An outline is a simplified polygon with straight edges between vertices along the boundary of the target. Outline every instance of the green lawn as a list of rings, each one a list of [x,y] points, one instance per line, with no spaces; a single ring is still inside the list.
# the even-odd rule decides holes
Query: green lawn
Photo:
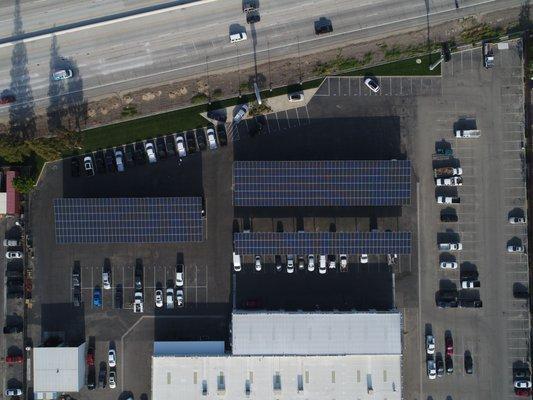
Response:
[[[198,114],[208,109],[217,109],[247,102],[253,100],[254,95],[242,95],[244,96],[220,101],[214,101],[210,106],[202,105],[119,123],[104,127],[87,130],[83,132],[83,151],[90,151],[133,142],[145,139],[205,126],[207,121]],[[424,56],[349,72],[340,75],[359,76],[369,75],[382,76],[438,75],[440,75],[440,66],[429,72],[429,56]],[[260,93],[265,98],[285,94],[300,88],[307,89],[317,87],[323,79],[317,79],[312,81],[304,82],[302,86],[294,85],[275,89],[271,92],[267,90]],[[417,58],[423,61],[419,64],[415,63]],[[434,54],[431,61],[435,60],[437,56]]]

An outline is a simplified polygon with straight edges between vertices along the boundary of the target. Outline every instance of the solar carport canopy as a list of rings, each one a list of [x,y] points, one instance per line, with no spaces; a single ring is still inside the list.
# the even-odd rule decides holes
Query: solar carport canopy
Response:
[[[166,197],[164,198],[56,198],[53,204],[54,211],[56,242],[60,244],[87,243],[151,243],[194,242],[203,241],[202,197]]]
[[[409,204],[411,195],[411,168],[409,160],[376,160],[366,161],[346,160],[344,161],[234,161],[233,169],[234,206],[252,207],[319,206],[400,206]]]
[[[252,232],[250,233],[234,233],[234,252],[241,255],[312,254],[320,254],[324,255],[333,254],[411,254],[411,232],[405,232]]]

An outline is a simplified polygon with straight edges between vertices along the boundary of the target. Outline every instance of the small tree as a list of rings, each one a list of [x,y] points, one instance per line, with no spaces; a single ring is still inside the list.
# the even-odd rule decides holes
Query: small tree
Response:
[[[30,176],[18,176],[13,179],[13,185],[16,190],[20,193],[25,194],[29,193],[33,188],[35,185],[35,178]]]

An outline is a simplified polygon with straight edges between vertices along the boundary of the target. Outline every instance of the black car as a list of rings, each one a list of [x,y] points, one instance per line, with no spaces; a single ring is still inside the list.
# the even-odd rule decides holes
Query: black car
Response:
[[[172,156],[176,154],[176,148],[175,139],[173,135],[170,135],[165,137],[166,147],[167,152],[169,156]]]
[[[211,119],[215,120],[219,122],[225,123],[227,120],[227,115],[225,111],[218,110],[214,110],[212,111],[208,111],[207,113],[207,117]]]
[[[446,356],[445,361],[445,365],[446,373],[448,374],[452,374],[453,372],[453,361],[451,357],[450,356]]]
[[[457,291],[440,291],[437,293],[436,300],[436,305],[440,308],[454,308],[458,307],[457,297],[458,293]]]
[[[203,129],[199,129],[196,131],[196,135],[199,149],[202,151],[206,149],[207,147],[207,143],[205,133]]]
[[[94,390],[96,386],[96,374],[94,366],[90,366],[89,369],[87,377],[87,386],[89,390]]]
[[[4,326],[3,331],[4,334],[20,333],[23,331],[23,327],[20,325],[7,325],[9,326]]]
[[[167,157],[167,153],[166,146],[164,138],[161,137],[156,139],[156,141],[157,157],[160,159],[164,159]]]
[[[193,131],[189,131],[187,132],[186,132],[187,152],[190,154],[195,153],[197,149],[196,144],[195,136]]]
[[[125,148],[124,157],[125,161],[124,161],[126,166],[132,166],[135,164],[134,159],[134,149],[132,145],[126,145]]]
[[[444,363],[441,355],[439,354],[437,354],[436,359],[436,364],[437,376],[441,377],[443,376],[445,371],[444,367]]]
[[[247,23],[251,24],[260,22],[260,16],[258,12],[257,11],[247,12],[246,19]]]
[[[80,162],[78,158],[77,157],[73,157],[72,159],[71,157],[71,173],[72,177],[79,177],[80,175]]]
[[[123,286],[119,285],[116,287],[115,296],[115,300],[114,304],[115,308],[120,309],[122,309],[123,305],[123,296],[122,287]]]
[[[103,368],[100,368],[98,380],[98,387],[106,388],[107,374],[107,371],[105,367],[101,367]]]
[[[223,146],[227,145],[228,141],[226,130],[224,125],[223,124],[219,124],[216,129],[218,135],[218,139],[221,146]]]
[[[443,212],[442,214],[441,212],[440,220],[443,222],[457,222],[458,220],[458,215],[454,213],[447,213]]]
[[[100,151],[96,153],[94,159],[95,157],[96,169],[97,173],[98,173],[102,174],[106,172],[105,162],[104,158],[104,154]]]
[[[281,272],[283,268],[281,256],[279,255],[275,255],[275,262],[276,270],[279,272]]]
[[[315,24],[315,33],[318,35],[331,32],[333,31],[333,29],[331,21],[323,17],[316,21]]]
[[[116,171],[115,155],[114,154],[113,150],[109,149],[108,149],[105,154],[105,160],[106,168],[108,172],[112,172]]]
[[[73,301],[74,307],[80,307],[81,305],[81,291],[79,287],[75,287],[73,290]]]
[[[22,287],[15,287],[13,288],[9,288],[6,294],[6,297],[9,299],[21,299],[23,296],[23,291]]]
[[[13,287],[22,286],[24,282],[23,283],[23,278],[11,278],[7,280],[6,285],[8,287]]]
[[[143,143],[139,142],[135,144],[135,147],[134,160],[136,164],[141,165],[146,164],[146,158],[147,158],[145,150]]]
[[[464,367],[466,374],[472,374],[473,372],[473,360],[471,355],[469,351],[466,351],[464,357]]]
[[[468,308],[481,308],[482,306],[482,302],[481,300],[465,299],[460,299],[459,302],[459,307]]]

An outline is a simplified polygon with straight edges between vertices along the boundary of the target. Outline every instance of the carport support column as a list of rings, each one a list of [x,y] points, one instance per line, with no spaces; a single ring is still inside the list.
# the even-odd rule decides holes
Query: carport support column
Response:
[[[257,102],[260,106],[262,103],[260,92],[256,81],[254,81],[254,89],[257,101]]]

